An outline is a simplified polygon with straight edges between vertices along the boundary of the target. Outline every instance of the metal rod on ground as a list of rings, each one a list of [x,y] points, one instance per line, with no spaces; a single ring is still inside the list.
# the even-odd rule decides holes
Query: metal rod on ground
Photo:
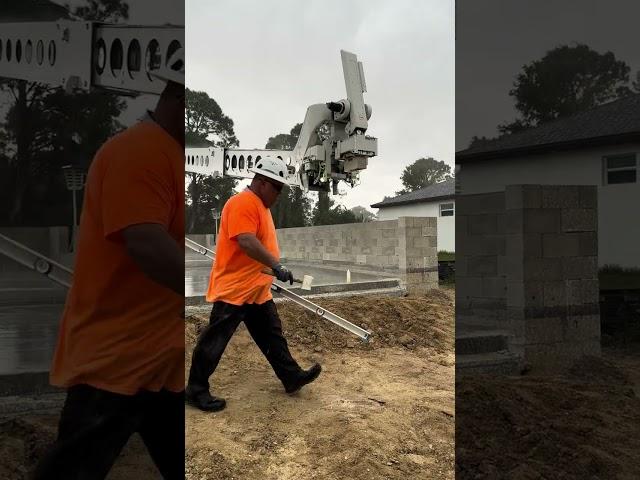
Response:
[[[312,302],[307,299],[296,294],[283,287],[273,284],[271,289],[279,293],[284,297],[289,299],[295,303],[317,315],[328,320],[346,330],[354,334],[366,342],[370,340],[371,333],[364,329],[329,311]],[[197,252],[215,261],[215,252],[185,237],[185,245],[192,250]]]

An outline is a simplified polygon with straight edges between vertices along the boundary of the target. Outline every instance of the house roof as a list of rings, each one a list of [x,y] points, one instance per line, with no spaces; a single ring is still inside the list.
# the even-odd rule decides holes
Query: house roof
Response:
[[[640,95],[636,94],[569,116],[545,123],[539,126],[491,140],[480,142],[469,148],[456,153],[456,163],[463,163],[469,161],[491,159],[561,150],[566,150],[640,140]]]
[[[431,201],[455,197],[455,181],[453,178],[423,188],[409,193],[386,199],[381,202],[371,205],[372,208],[379,208]]]

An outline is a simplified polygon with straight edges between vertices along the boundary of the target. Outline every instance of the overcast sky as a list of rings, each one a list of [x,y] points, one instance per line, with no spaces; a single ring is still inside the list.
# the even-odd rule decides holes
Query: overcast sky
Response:
[[[457,0],[456,71],[456,150],[465,149],[473,135],[493,137],[497,135],[496,125],[516,118],[513,99],[507,95],[517,74],[522,70],[522,66],[543,57],[548,50],[560,45],[583,43],[601,53],[612,51],[618,60],[624,60],[631,68],[633,76],[640,68],[640,52],[638,37],[638,24],[640,17],[639,2],[626,0],[564,0],[559,2],[524,0]]]
[[[233,119],[241,148],[264,148],[269,137],[281,133],[288,133],[295,124],[302,122],[308,105],[346,98],[340,55],[340,48],[356,53],[363,63],[368,91],[364,100],[374,108],[367,133],[379,139],[379,154],[370,160],[369,167],[361,176],[361,184],[339,199],[348,208],[358,205],[368,206],[401,189],[400,175],[404,167],[421,157],[430,156],[453,165],[454,153],[454,9],[452,1],[442,0],[267,0],[186,0],[187,87],[206,92],[219,103],[225,114]]]

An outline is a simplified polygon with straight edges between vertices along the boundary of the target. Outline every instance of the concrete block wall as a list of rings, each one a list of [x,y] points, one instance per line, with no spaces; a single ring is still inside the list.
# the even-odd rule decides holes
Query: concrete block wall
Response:
[[[456,227],[456,320],[459,325],[480,325],[484,327],[500,329],[508,328],[506,313],[506,273],[507,263],[505,234],[506,230],[505,192],[494,192],[482,194],[461,196],[457,196]]]
[[[560,186],[514,185],[501,192],[459,196],[457,200],[456,232],[457,240],[456,265],[456,319],[458,328],[495,328],[510,332],[510,350],[521,355],[528,364],[540,369],[554,368],[585,354],[600,354],[599,287],[598,283],[597,196],[596,186]]]
[[[511,348],[525,358],[528,363],[540,369],[552,369],[569,363],[583,355],[598,355],[600,351],[600,336],[597,219],[597,191],[595,186],[559,186],[515,185],[506,187],[505,202],[507,221],[506,248],[511,257],[506,273],[508,289],[507,312],[512,333]]]
[[[350,224],[289,228],[276,230],[282,258],[291,261],[352,266],[365,269],[380,270],[398,274],[409,290],[416,293],[438,287],[437,264],[437,219],[433,217],[401,217],[395,220]]]

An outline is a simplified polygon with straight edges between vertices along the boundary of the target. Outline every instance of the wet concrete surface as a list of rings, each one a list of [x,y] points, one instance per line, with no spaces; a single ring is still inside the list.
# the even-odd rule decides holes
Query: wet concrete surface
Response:
[[[65,290],[42,277],[12,275],[12,278],[0,278],[0,375],[11,375],[32,372],[48,372],[57,339],[59,323],[64,304]],[[205,293],[208,285],[211,261],[198,254],[187,254],[185,258],[185,292],[187,296],[199,296]],[[302,278],[305,274],[314,276],[313,286],[346,282],[346,269],[329,269],[316,266],[303,266],[291,265],[294,276]],[[351,272],[351,282],[378,280],[389,277],[382,274]]]
[[[37,304],[33,305],[0,306],[0,375],[34,372],[45,372],[49,369],[57,338],[58,327],[62,312],[63,304]]]
[[[185,254],[185,296],[189,297],[205,295],[208,286],[211,267],[211,261],[198,254]],[[309,275],[313,276],[313,285],[317,286],[322,285],[346,283],[347,279],[346,268],[325,268],[315,265],[310,266],[292,264],[289,267],[296,278],[303,279],[304,275]],[[371,281],[389,278],[390,275],[379,274],[375,272],[368,273],[356,272],[352,271],[350,276],[351,282],[356,282]]]

